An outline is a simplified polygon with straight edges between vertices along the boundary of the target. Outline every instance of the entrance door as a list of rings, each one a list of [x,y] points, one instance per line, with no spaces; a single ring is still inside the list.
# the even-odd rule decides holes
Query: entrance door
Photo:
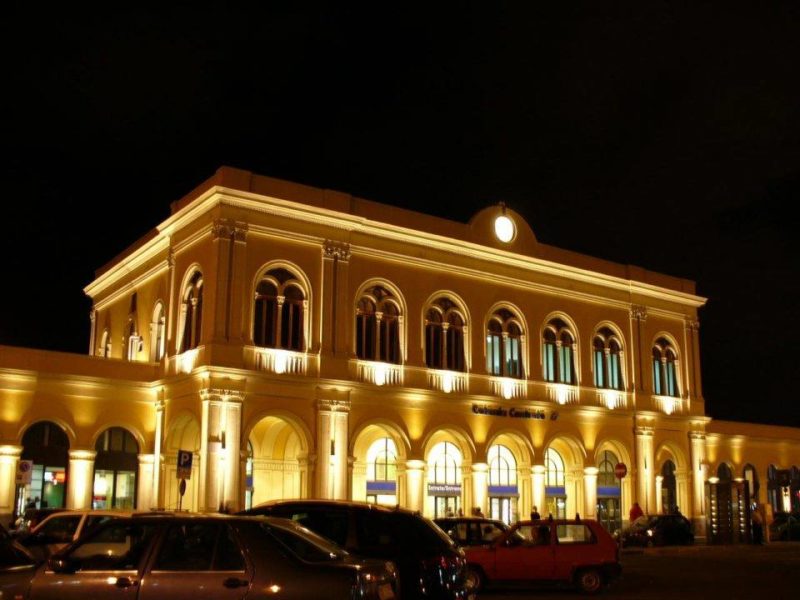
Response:
[[[554,519],[566,519],[566,504],[567,500],[566,496],[546,496],[545,503],[545,513],[541,515],[544,518],[548,518],[551,514]]]
[[[458,513],[460,506],[460,498],[456,496],[434,496],[434,518],[439,518],[458,515]]]
[[[510,497],[489,497],[490,511],[490,518],[494,519],[501,520],[507,524],[511,524],[514,516],[514,499]]]
[[[617,530],[621,529],[620,499],[616,497],[599,497],[597,504],[597,519],[605,529],[611,533]]]

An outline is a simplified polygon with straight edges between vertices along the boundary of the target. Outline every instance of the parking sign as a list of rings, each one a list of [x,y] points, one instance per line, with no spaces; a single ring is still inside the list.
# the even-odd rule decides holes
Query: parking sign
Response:
[[[177,479],[190,479],[191,476],[193,453],[190,451],[179,450],[177,457]]]
[[[16,473],[16,484],[21,485],[26,485],[32,482],[33,460],[20,460],[18,463]]]

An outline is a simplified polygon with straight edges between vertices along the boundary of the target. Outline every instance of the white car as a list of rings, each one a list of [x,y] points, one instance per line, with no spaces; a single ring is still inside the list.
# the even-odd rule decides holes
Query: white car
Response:
[[[131,516],[134,511],[112,510],[68,510],[50,515],[40,523],[26,536],[19,541],[24,546],[37,558],[44,559],[81,537],[83,533],[111,519]]]

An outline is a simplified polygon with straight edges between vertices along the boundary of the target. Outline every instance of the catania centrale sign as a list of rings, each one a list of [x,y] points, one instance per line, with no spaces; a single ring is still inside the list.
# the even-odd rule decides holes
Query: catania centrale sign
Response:
[[[512,407],[507,409],[502,407],[495,407],[472,404],[472,412],[476,414],[491,416],[517,418],[528,419],[545,420],[548,418],[545,410],[541,409],[528,409]],[[554,411],[550,415],[549,420],[555,420],[558,418],[558,412]]]

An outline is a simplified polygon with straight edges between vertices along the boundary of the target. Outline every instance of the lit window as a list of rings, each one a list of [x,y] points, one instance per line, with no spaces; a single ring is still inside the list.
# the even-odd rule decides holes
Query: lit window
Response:
[[[461,372],[465,370],[464,347],[464,320],[454,303],[446,298],[438,298],[427,311],[425,321],[425,359],[427,367],[435,369],[442,369]]]
[[[522,344],[524,337],[522,329],[516,316],[506,309],[500,309],[494,313],[487,324],[486,345],[487,370],[489,374],[515,378],[524,378],[522,363]]]
[[[490,448],[488,453],[489,463],[489,486],[512,486],[517,484],[517,470],[516,461],[512,453],[506,446],[500,445],[495,445]]]
[[[256,287],[253,329],[253,341],[256,346],[297,351],[305,351],[304,321],[307,304],[303,287],[295,276],[285,269],[274,269],[264,274]]]
[[[356,309],[356,353],[359,359],[384,362],[395,364],[401,364],[400,340],[401,336],[401,315],[397,299],[387,290],[380,286],[374,286],[365,292],[359,300]]]
[[[433,447],[430,452],[428,462],[428,482],[436,484],[459,485],[461,482],[461,471],[462,455],[458,448],[451,442],[440,442]]]
[[[622,390],[623,386],[621,372],[621,345],[616,335],[611,329],[604,327],[597,332],[593,341],[593,362],[595,387],[600,388]]]
[[[545,455],[546,477],[546,486],[563,487],[565,484],[564,469],[564,462],[560,454],[555,450],[551,448],[547,448]]]
[[[653,393],[656,395],[676,397],[680,397],[677,375],[677,355],[674,348],[668,340],[664,338],[659,338],[654,345],[652,350],[653,364],[652,362],[653,380]]]
[[[153,312],[153,319],[151,325],[151,361],[158,362],[165,356],[165,312],[163,302],[158,302]]]
[[[192,276],[183,291],[182,298],[182,312],[183,324],[180,349],[181,353],[199,347],[201,336],[203,289],[203,276],[198,270]]]
[[[575,342],[573,333],[565,322],[559,318],[555,318],[548,323],[543,332],[543,376],[546,381],[570,384],[576,384],[574,356],[575,356]]]

